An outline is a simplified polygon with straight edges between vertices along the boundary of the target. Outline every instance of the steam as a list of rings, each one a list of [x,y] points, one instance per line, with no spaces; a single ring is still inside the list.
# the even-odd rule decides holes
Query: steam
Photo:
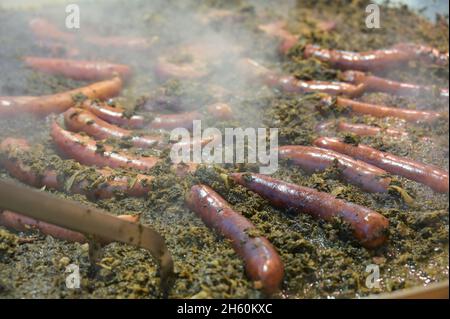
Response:
[[[16,83],[27,83],[26,79],[10,82],[13,77],[29,77],[31,71],[23,73],[23,66],[18,58],[22,55],[52,56],[53,52],[42,48],[30,33],[29,20],[38,17],[47,19],[58,27],[61,31],[72,34],[80,40],[75,43],[76,48],[71,48],[65,43],[56,43],[68,50],[80,49],[81,54],[71,58],[91,60],[101,60],[129,64],[135,69],[135,79],[122,94],[132,104],[138,97],[147,95],[164,83],[154,73],[155,64],[160,57],[174,58],[187,47],[196,47],[196,56],[210,71],[207,77],[190,81],[180,81],[181,87],[196,84],[204,86],[206,95],[209,89],[224,92],[235,101],[246,98],[257,91],[266,96],[272,94],[269,90],[264,90],[235,63],[243,58],[252,58],[260,60],[268,56],[276,56],[276,45],[266,45],[264,37],[259,34],[252,18],[256,15],[271,19],[275,16],[286,18],[295,1],[290,0],[274,7],[268,0],[232,1],[241,4],[242,10],[219,7],[212,8],[197,1],[138,0],[130,1],[81,0],[77,1],[48,1],[8,0],[2,2],[1,6],[15,13],[13,8],[20,8],[20,14],[27,17],[19,22],[14,22],[14,26],[2,25],[2,29],[22,29],[27,36],[22,48],[13,54],[2,54],[2,58],[6,59],[14,57],[13,65],[7,71],[7,76],[0,79],[0,95],[27,95],[27,88],[9,90]],[[83,42],[84,36],[115,36],[146,38],[151,44],[151,49],[140,52],[134,50],[102,48]],[[81,16],[80,29],[67,29],[65,23],[67,15],[65,8],[69,3],[78,5]],[[261,112],[255,112],[252,116],[252,123],[261,122]],[[213,97],[218,102],[229,102],[220,97]],[[234,105],[236,113],[241,105]],[[203,100],[198,100],[198,106],[202,106]]]

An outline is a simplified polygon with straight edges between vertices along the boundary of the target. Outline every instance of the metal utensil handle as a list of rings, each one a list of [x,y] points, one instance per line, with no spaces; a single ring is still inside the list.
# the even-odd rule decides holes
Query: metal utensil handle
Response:
[[[0,207],[9,210],[23,214],[36,219],[75,231],[96,236],[110,240],[121,242],[147,249],[158,262],[160,267],[160,285],[163,292],[166,295],[172,284],[174,276],[172,257],[166,246],[165,242],[161,235],[151,228],[143,225],[122,220],[99,209],[86,206],[76,202],[59,198],[46,192],[33,189],[10,181],[0,180]]]

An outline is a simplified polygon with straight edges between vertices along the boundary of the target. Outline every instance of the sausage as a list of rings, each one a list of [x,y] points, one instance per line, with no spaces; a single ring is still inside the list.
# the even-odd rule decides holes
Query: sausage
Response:
[[[154,115],[153,119],[146,127],[149,129],[156,130],[160,129],[165,130],[171,130],[177,128],[181,128],[192,129],[194,119],[195,120],[203,120],[203,115],[198,112],[194,111],[190,112],[171,114],[160,114]]]
[[[291,33],[285,29],[286,25],[285,21],[279,21],[257,26],[259,27],[257,28],[270,36],[276,37],[281,40],[279,48],[280,53],[287,54],[290,49],[298,42],[298,36]]]
[[[61,31],[54,25],[47,20],[42,18],[35,18],[29,21],[29,25],[32,32],[36,37],[42,40],[50,40],[58,42],[63,42],[70,43],[75,42],[75,35],[70,33]]]
[[[172,78],[190,80],[206,77],[210,72],[207,62],[212,56],[216,55],[216,49],[208,45],[202,45],[195,44],[176,48],[174,55],[167,55],[161,56],[157,59],[154,70],[158,78],[165,80]]]
[[[155,166],[159,160],[157,157],[147,157],[137,156],[124,152],[114,151],[112,147],[108,145],[103,145],[99,144],[94,140],[88,137],[62,129],[54,120],[51,126],[51,135],[54,142],[60,152],[67,157],[74,159],[80,163],[85,165],[101,167],[122,168],[132,168],[143,171],[149,170]]]
[[[294,164],[299,166],[309,173],[313,173],[317,171],[323,171],[329,167],[335,165],[339,168],[342,178],[348,182],[357,186],[368,192],[388,192],[391,181],[386,171],[361,161],[356,160],[348,156],[329,150],[316,147],[291,145],[279,147],[278,152],[280,158],[288,160]]]
[[[359,71],[345,71],[340,76],[341,80],[355,84],[364,84],[368,91],[383,92],[395,95],[418,97],[424,94],[433,95],[436,91],[434,87],[430,86],[424,86],[415,84],[398,82],[386,79],[372,75],[368,75]],[[438,92],[440,97],[445,98],[449,97],[448,89],[439,89]]]
[[[165,57],[159,57],[155,66],[155,72],[158,78],[162,80],[167,80],[173,78],[186,80],[190,80],[202,78],[208,75],[209,71],[207,67],[203,62],[198,60],[187,62],[181,62],[177,63],[171,62],[169,58]]]
[[[152,120],[146,127],[150,129],[158,129],[169,130],[177,128],[181,128],[192,129],[194,119],[195,120],[202,120],[205,118],[203,114],[197,111],[193,111],[191,112],[187,112],[171,114],[154,114]],[[228,104],[224,103],[215,103],[206,107],[206,113],[211,116],[218,120],[228,120],[233,117],[233,113],[231,108]]]
[[[24,215],[9,211],[0,212],[0,225],[17,231],[26,232],[31,229],[29,228],[37,230],[45,235],[48,235],[53,237],[71,242],[76,242],[83,243],[88,242],[87,238],[81,233],[77,232],[52,224],[44,222],[28,217]],[[138,216],[126,215],[118,215],[117,218],[131,222],[138,222],[139,218]],[[107,244],[110,240],[100,239],[102,244]]]
[[[37,171],[17,156],[18,153],[25,154],[30,151],[30,145],[25,139],[7,138],[0,143],[0,152],[2,153],[1,162],[8,172],[12,176],[24,183],[37,188],[45,187],[61,191],[66,191],[73,194],[81,194],[92,200],[112,198],[117,194],[123,194],[133,197],[141,197],[146,196],[151,190],[151,186],[152,176],[140,174],[127,176],[114,173],[115,172],[108,168],[98,169],[92,168],[94,174],[100,177],[93,185],[86,180],[74,180],[69,189],[66,183],[71,176],[65,176],[49,165],[42,170]]]
[[[270,70],[253,60],[249,59],[242,59],[240,62],[240,66],[250,75],[257,78],[268,86],[276,88],[288,93],[297,93],[320,92],[335,95],[346,95],[352,97],[363,95],[365,89],[364,85],[355,85],[343,82],[311,81],[305,81],[299,80],[293,76],[287,75],[280,75],[275,72]]]
[[[321,98],[322,105],[331,106],[334,104],[339,107],[348,109],[351,113],[363,115],[370,115],[378,118],[393,117],[405,120],[409,122],[424,122],[431,123],[443,117],[442,113],[431,111],[425,111],[399,108],[361,102],[345,98],[339,97],[334,98],[330,96],[325,96]]]
[[[45,116],[54,113],[61,113],[76,104],[75,96],[81,95],[90,99],[107,99],[115,96],[119,94],[122,88],[122,81],[118,76],[112,79],[94,83],[87,86],[56,94],[36,97],[0,97],[0,116],[5,116],[20,115],[24,113],[30,113],[39,116]]]
[[[119,49],[131,49],[137,51],[146,50],[153,46],[158,40],[157,36],[150,39],[141,37],[121,36],[107,36],[89,35],[85,35],[82,39],[89,45],[96,46],[104,48]]]
[[[215,117],[213,118],[224,120],[228,120],[233,118],[233,113],[232,109],[229,104],[218,102],[220,103],[215,103],[208,106],[207,107],[207,111],[209,115]]]
[[[72,46],[76,44],[78,41],[87,45],[105,48],[120,49],[125,49],[144,50],[150,48],[156,39],[148,40],[145,38],[137,37],[115,36],[101,36],[89,34],[86,34],[81,37],[78,37],[74,34],[61,31],[53,24],[47,20],[42,18],[35,18],[30,21],[29,24],[31,30],[36,37],[42,40],[49,40],[59,42],[63,42]]]
[[[331,120],[326,121],[320,122],[315,126],[314,131],[317,133],[322,133],[331,129],[335,126],[335,121]]]
[[[364,207],[338,199],[330,194],[317,191],[313,189],[289,183],[264,175],[253,173],[232,173],[230,176],[232,180],[265,198],[275,207],[292,210],[298,213],[306,213],[316,218],[328,221],[336,217],[341,218],[351,226],[355,237],[365,248],[375,248],[380,246],[386,242],[388,236],[389,220],[382,215],[368,208]]]
[[[362,95],[365,90],[365,86],[362,84],[358,85],[354,85],[343,82],[314,81],[306,81],[300,80],[292,76],[281,76],[276,82],[274,86],[280,88],[282,91],[290,93],[301,93],[318,92],[325,93],[333,95],[345,95],[351,97],[357,97]],[[273,81],[269,79],[269,83],[273,83]]]
[[[71,242],[76,242],[83,243],[87,242],[86,237],[81,233],[66,229],[56,225],[44,222],[28,217],[27,216],[9,211],[4,211],[0,213],[0,225],[17,231],[26,232],[31,230],[29,229],[33,229],[37,230],[45,235],[48,235],[53,237]]]
[[[254,237],[249,235],[247,231],[257,229],[254,225],[242,215],[234,211],[224,199],[209,187],[204,185],[194,185],[187,194],[186,201],[188,207],[198,215],[208,227],[212,228],[231,241],[232,246],[236,252],[245,262],[245,267],[248,277],[262,286],[262,288],[266,293],[270,294],[278,291],[284,275],[284,267],[282,262],[274,247],[270,243],[267,239],[261,236]]]
[[[96,139],[104,139],[111,138],[127,140],[137,147],[150,148],[164,143],[163,139],[161,135],[147,136],[149,135],[136,135],[131,131],[115,126],[104,121],[85,109],[79,108],[71,108],[64,113],[65,126],[70,130],[74,132],[83,132]]]
[[[427,63],[434,63],[438,65],[448,65],[448,54],[442,54],[434,49],[423,46],[411,44],[400,44],[388,49],[377,50],[362,52],[357,52],[336,50],[321,48],[317,45],[307,44],[303,53],[305,58],[313,57],[321,61],[330,63],[331,66],[336,68],[346,70],[371,71],[376,71],[400,65],[415,59],[421,60]]]
[[[96,100],[85,100],[81,106],[89,111],[101,119],[109,123],[125,127],[133,128],[137,129],[142,128],[146,125],[144,117],[139,115],[127,115],[126,111],[122,108],[117,106],[112,106],[105,102],[100,101]]]
[[[100,61],[89,61],[65,59],[48,58],[32,57],[24,57],[24,61],[27,66],[37,71],[55,75],[61,75],[76,80],[93,81],[107,79],[118,76],[125,80],[129,79],[132,73],[129,66],[122,64],[116,64]]]
[[[286,21],[277,21],[266,24],[258,26],[258,29],[264,32],[270,36],[276,37],[281,40],[279,48],[280,53],[284,54],[288,53],[290,49],[296,45],[298,41],[298,36],[291,33],[285,29],[286,25]],[[333,31],[336,27],[336,22],[331,20],[325,20],[321,21],[316,21],[316,28],[319,30],[327,33]]]
[[[388,136],[401,138],[402,137],[407,137],[410,135],[405,131],[397,129],[392,129],[390,128],[384,129],[380,127],[362,124],[348,123],[349,122],[339,121],[337,125],[338,131],[345,132],[350,132],[355,134],[359,136],[376,136],[380,134],[386,135]]]
[[[433,165],[428,165],[405,158],[394,155],[390,153],[380,151],[366,145],[360,144],[356,146],[344,143],[335,138],[320,137],[314,141],[314,145],[336,151],[366,162],[383,169],[392,174],[398,175],[423,184],[428,186],[437,192],[444,193],[449,193],[449,181],[448,172],[440,168]]]
[[[196,111],[171,114],[154,114],[152,119],[147,119],[143,116],[139,115],[127,115],[125,110],[117,106],[113,107],[103,102],[93,101],[86,100],[82,105],[82,106],[101,119],[109,123],[125,127],[141,129],[144,128],[156,130],[160,129],[165,130],[169,130],[177,128],[184,128],[191,129],[194,120],[204,120],[204,115]],[[226,120],[231,119],[233,115],[231,107],[227,104],[223,103],[215,103],[207,107],[206,110],[209,115],[221,120]]]

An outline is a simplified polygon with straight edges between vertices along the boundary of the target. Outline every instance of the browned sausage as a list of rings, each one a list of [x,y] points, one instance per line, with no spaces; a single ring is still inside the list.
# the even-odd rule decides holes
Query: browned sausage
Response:
[[[375,136],[380,134],[387,135],[393,137],[407,137],[410,135],[406,131],[395,129],[388,128],[384,129],[380,127],[362,124],[350,123],[342,121],[339,121],[337,125],[338,131],[346,132],[350,132],[355,134],[359,136]]]
[[[217,56],[216,48],[211,47],[210,45],[198,44],[191,44],[193,45],[182,46],[175,49],[173,54],[169,54],[159,57],[156,62],[154,70],[157,76],[162,80],[166,80],[172,78],[192,80],[202,78],[208,75],[210,71],[208,64],[212,56]]]
[[[90,99],[107,99],[115,96],[119,94],[122,88],[122,81],[118,76],[112,79],[94,83],[84,87],[56,94],[36,97],[0,97],[0,116],[20,115],[24,113],[30,113],[39,116],[45,116],[52,113],[60,113],[75,105],[76,103],[75,97],[81,95]]]
[[[265,175],[250,173],[233,173],[230,176],[235,182],[247,188],[263,197],[276,207],[293,210],[298,213],[306,213],[323,220],[330,220],[337,216],[345,221],[352,227],[355,238],[366,248],[375,248],[381,245],[387,240],[389,223],[387,218],[380,214],[367,208],[335,198],[332,194],[325,193],[309,188],[281,181]]]
[[[74,242],[85,243],[87,240],[85,236],[81,233],[69,230],[56,225],[51,224],[34,219],[21,214],[16,213],[9,211],[0,212],[0,225],[16,231],[28,232],[32,229],[37,230],[45,235],[48,235],[59,239],[66,240],[70,242]]]
[[[103,102],[91,101],[85,101],[82,106],[98,117],[109,123],[125,127],[136,128],[140,128],[169,130],[177,128],[184,128],[191,129],[194,120],[204,120],[204,115],[196,111],[190,112],[186,112],[171,114],[153,114],[153,119],[147,119],[143,116],[139,115],[127,115],[125,110],[117,106],[113,107]],[[229,120],[233,115],[231,107],[227,104],[223,103],[218,103],[207,106],[206,110],[209,115],[221,120]]]
[[[275,37],[281,40],[280,47],[279,45],[279,50],[282,54],[286,54],[298,41],[298,36],[291,33],[285,29],[286,25],[285,21],[279,21],[257,26],[259,27],[257,28],[262,31],[268,35]]]
[[[341,80],[355,84],[364,84],[367,90],[377,92],[383,92],[395,95],[410,96],[420,96],[424,94],[430,95],[435,94],[435,88],[431,86],[424,86],[415,84],[398,82],[386,79],[372,75],[368,75],[362,72],[358,71],[344,71],[340,76]],[[440,97],[447,98],[449,97],[448,89],[440,89],[438,92]]]
[[[208,106],[207,107],[207,111],[209,115],[217,119],[226,120],[233,118],[233,112],[229,104],[223,103],[215,103]]]
[[[127,115],[126,110],[118,106],[112,106],[105,102],[94,100],[86,100],[82,105],[83,108],[85,108],[98,117],[109,123],[125,127],[134,128],[142,128],[146,125],[145,120],[143,116],[131,114],[132,115]]]
[[[241,67],[252,76],[257,78],[262,82],[271,87],[277,88],[285,92],[292,93],[297,93],[320,92],[335,95],[344,95],[352,97],[363,95],[365,89],[364,85],[355,85],[343,82],[311,81],[303,81],[289,75],[280,75],[275,72],[270,70],[251,59],[243,59],[240,63]]]
[[[380,118],[389,117],[393,117],[405,120],[411,122],[433,122],[444,116],[441,113],[432,111],[425,111],[399,108],[361,102],[341,97],[334,99],[330,95],[322,98],[323,105],[331,106],[335,101],[336,106],[347,109],[355,114],[368,115]]]
[[[99,167],[124,168],[132,168],[144,171],[146,171],[154,167],[159,160],[157,157],[147,157],[137,156],[124,152],[114,151],[112,147],[108,145],[103,145],[99,144],[94,140],[86,136],[64,130],[54,121],[51,127],[51,135],[54,142],[60,152],[69,158],[74,159],[80,163],[86,165],[90,165]]]
[[[323,171],[328,168],[337,165],[344,180],[361,188],[369,192],[388,192],[391,180],[387,175],[387,172],[364,162],[356,160],[348,156],[329,150],[316,147],[291,145],[279,147],[278,151],[280,158],[287,159],[307,172],[312,173],[319,171]]]
[[[78,41],[90,46],[102,47],[114,49],[123,49],[144,50],[150,48],[154,42],[154,40],[148,40],[145,38],[137,37],[115,36],[101,36],[89,34],[86,34],[81,37],[71,33],[61,31],[53,24],[47,20],[42,18],[35,18],[30,21],[29,24],[31,30],[36,37],[42,40],[49,40],[59,42],[63,42],[71,46],[76,45]]]
[[[448,53],[443,54],[434,49],[423,46],[411,44],[400,44],[388,49],[376,50],[364,52],[357,52],[336,50],[320,48],[319,46],[310,44],[306,46],[303,54],[307,58],[312,57],[322,61],[330,63],[333,67],[346,70],[375,71],[403,64],[411,60],[421,60],[427,63],[434,63],[440,65],[448,65]]]
[[[75,35],[70,33],[61,31],[54,25],[47,20],[42,18],[33,18],[29,23],[30,28],[34,35],[38,38],[42,40],[50,40],[58,42],[64,42],[69,43],[75,41]]]
[[[64,113],[65,124],[68,129],[74,132],[86,132],[88,135],[97,139],[102,139],[113,138],[126,140],[132,143],[133,145],[138,147],[149,148],[164,144],[163,137],[159,135],[150,136],[146,135],[137,135],[131,131],[115,126],[104,121],[85,109],[79,108],[71,108]]]
[[[171,114],[160,114],[154,115],[153,119],[147,126],[147,128],[156,130],[160,129],[165,130],[171,130],[177,128],[181,128],[192,129],[194,119],[195,120],[202,120],[204,116],[200,113],[195,111],[194,112],[190,112]]]
[[[449,181],[448,172],[440,168],[433,165],[428,165],[405,158],[394,155],[390,153],[379,151],[369,146],[360,144],[356,146],[344,143],[335,138],[322,137],[315,140],[314,144],[319,147],[327,148],[350,156],[357,159],[361,160],[383,169],[392,174],[399,175],[426,185],[438,192],[445,193],[449,193]]]
[[[18,231],[26,232],[32,229],[38,230],[45,235],[48,235],[53,237],[71,242],[75,242],[84,243],[88,241],[86,237],[81,233],[66,229],[56,225],[44,222],[28,217],[27,216],[9,211],[0,212],[0,224],[8,228]],[[131,222],[138,222],[139,218],[138,216],[126,215],[120,215],[116,217]],[[110,240],[101,239],[101,244],[107,244]]]
[[[100,61],[89,61],[65,59],[31,57],[24,57],[25,64],[34,70],[55,75],[60,75],[77,80],[91,81],[107,79],[118,76],[125,80],[129,79],[132,73],[129,66],[122,64],[116,64]]]
[[[109,168],[97,169],[93,169],[95,174],[100,177],[93,185],[86,180],[77,181],[76,178],[68,190],[66,183],[70,177],[57,173],[59,172],[49,165],[43,169],[38,171],[21,159],[18,155],[21,154],[26,155],[30,150],[29,144],[25,139],[7,138],[0,144],[0,152],[2,156],[0,158],[2,164],[11,175],[24,183],[37,188],[48,187],[46,188],[77,194],[82,194],[91,199],[102,199],[111,198],[118,194],[125,194],[129,196],[136,197],[146,196],[151,189],[152,176],[139,174],[129,176],[117,174]]]
[[[107,48],[116,49],[128,49],[135,50],[139,51],[148,49],[153,46],[153,44],[157,42],[158,39],[156,37],[149,39],[141,37],[123,36],[107,36],[89,35],[85,35],[82,39],[89,45]]]
[[[250,279],[260,284],[265,292],[270,294],[276,292],[279,288],[284,275],[284,267],[282,262],[274,247],[269,243],[267,239],[261,236],[254,237],[249,235],[248,231],[255,229],[255,226],[248,220],[240,214],[234,211],[224,199],[210,188],[204,185],[196,185],[191,188],[186,197],[186,202],[190,209],[198,215],[208,227],[212,228],[231,241],[233,247],[239,256],[244,259],[246,272]]]

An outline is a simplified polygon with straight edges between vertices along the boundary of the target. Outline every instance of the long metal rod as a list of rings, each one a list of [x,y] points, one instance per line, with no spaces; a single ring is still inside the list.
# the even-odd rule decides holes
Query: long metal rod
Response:
[[[0,180],[0,208],[17,212],[36,219],[75,231],[114,241],[122,242],[128,244],[147,249],[158,262],[160,267],[160,285],[165,296],[172,285],[174,275],[172,257],[166,246],[165,242],[161,235],[151,228],[143,225],[122,220],[99,209],[83,205],[77,202],[62,199],[48,193],[30,188],[10,181]]]

